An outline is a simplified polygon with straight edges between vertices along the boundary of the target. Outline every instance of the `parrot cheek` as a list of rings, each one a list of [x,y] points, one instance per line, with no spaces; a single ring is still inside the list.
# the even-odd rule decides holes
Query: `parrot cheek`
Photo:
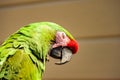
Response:
[[[54,58],[56,59],[60,59],[60,61],[55,63],[55,64],[60,65],[64,64],[70,61],[70,60],[72,56],[72,52],[69,48],[60,46],[60,47],[53,48],[51,51],[49,55]]]

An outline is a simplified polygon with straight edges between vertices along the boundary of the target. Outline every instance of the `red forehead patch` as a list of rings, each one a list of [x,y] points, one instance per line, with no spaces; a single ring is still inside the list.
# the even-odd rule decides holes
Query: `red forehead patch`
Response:
[[[74,55],[78,50],[78,43],[74,40],[70,40],[68,44],[67,45],[72,51]]]

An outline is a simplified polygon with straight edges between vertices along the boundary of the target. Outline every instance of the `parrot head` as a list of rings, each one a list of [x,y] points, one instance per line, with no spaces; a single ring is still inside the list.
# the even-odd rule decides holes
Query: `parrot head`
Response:
[[[77,53],[78,49],[78,44],[75,39],[71,38],[71,34],[70,36],[68,35],[66,35],[68,34],[62,31],[57,31],[56,34],[55,38],[55,42],[52,46],[52,48],[49,54],[50,56],[56,59],[60,59],[60,62],[56,62],[55,64],[59,65],[64,64],[70,61],[71,58],[73,54]]]

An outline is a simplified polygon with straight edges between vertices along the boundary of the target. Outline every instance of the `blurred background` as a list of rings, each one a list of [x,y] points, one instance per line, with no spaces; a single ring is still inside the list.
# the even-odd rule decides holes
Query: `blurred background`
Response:
[[[0,43],[1,43],[11,34],[17,30],[22,26],[35,22],[47,21],[54,22],[61,25],[69,31],[71,32],[78,42],[79,44],[79,52],[73,56],[72,60],[68,63],[64,65],[60,66],[54,64],[56,60],[50,59],[50,62],[47,62],[46,66],[46,70],[43,76],[43,80],[120,80],[120,0],[0,0]]]

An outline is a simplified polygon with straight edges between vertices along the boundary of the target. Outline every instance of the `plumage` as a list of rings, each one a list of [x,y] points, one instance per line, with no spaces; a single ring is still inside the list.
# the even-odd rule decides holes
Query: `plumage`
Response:
[[[4,43],[1,45],[0,50],[0,80],[41,80],[42,76],[42,72],[43,73],[45,69],[45,65],[47,57],[47,55],[51,49],[53,44],[55,43],[55,36],[57,31],[65,32],[66,35],[69,36],[70,39],[74,40],[73,36],[66,30],[60,26],[54,23],[50,22],[39,22],[37,23],[33,23],[28,25],[21,28],[16,32],[6,39]]]

